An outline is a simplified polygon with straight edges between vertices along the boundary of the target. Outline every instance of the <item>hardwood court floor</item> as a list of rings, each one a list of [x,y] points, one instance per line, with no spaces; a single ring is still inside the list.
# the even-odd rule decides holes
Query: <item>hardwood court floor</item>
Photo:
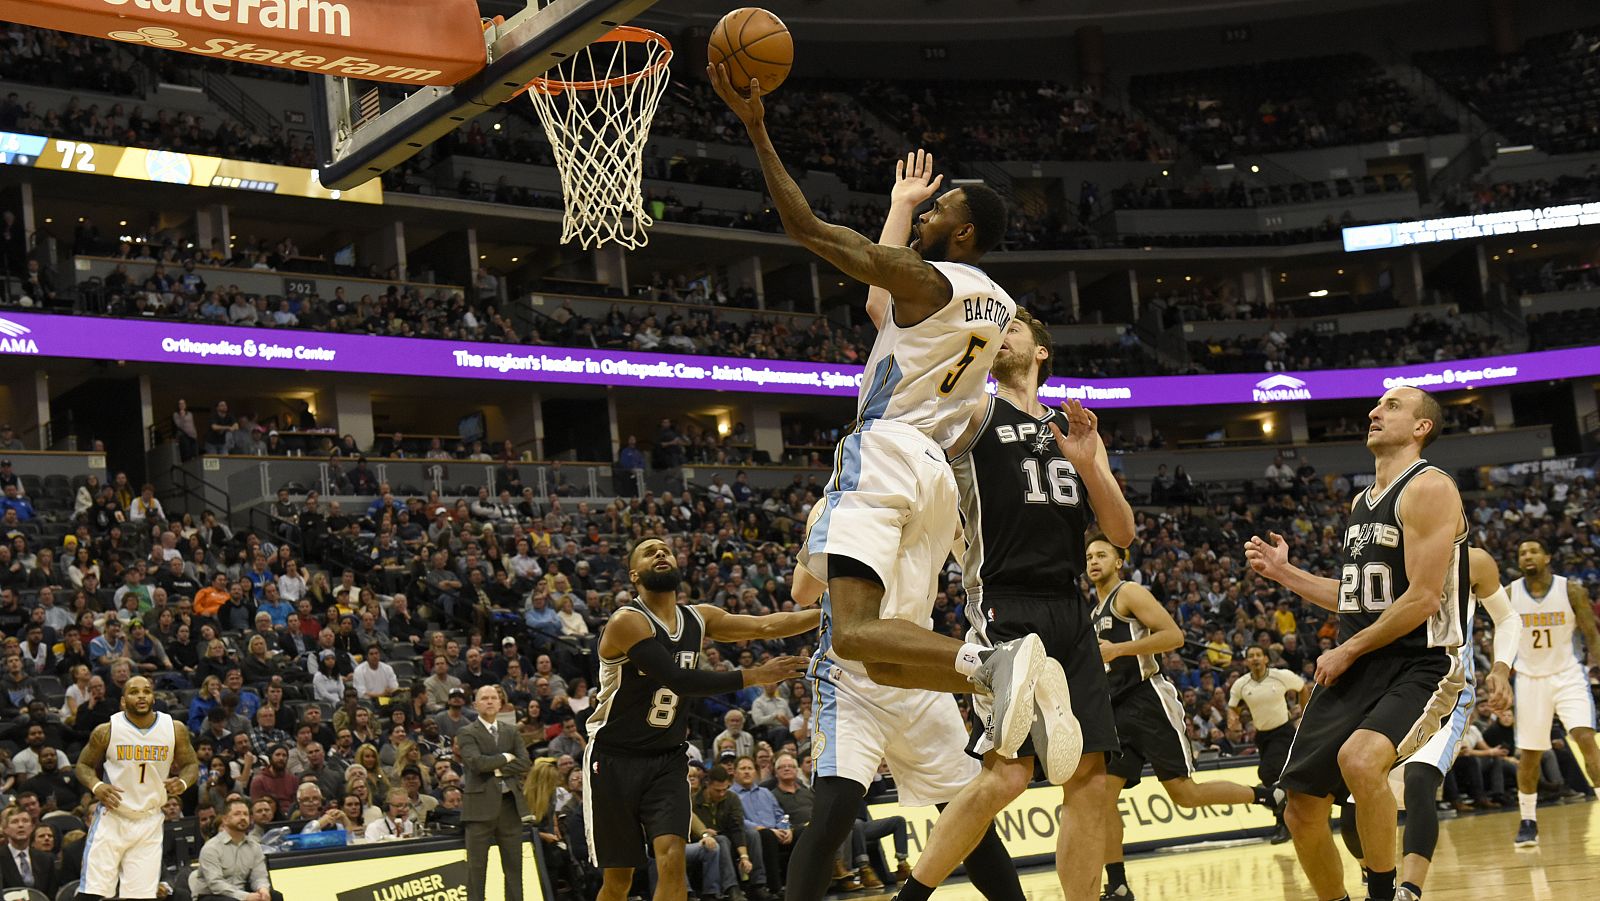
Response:
[[[1487,901],[1492,898],[1537,901],[1573,901],[1600,898],[1600,803],[1580,803],[1541,808],[1539,849],[1518,851],[1511,843],[1518,823],[1514,811],[1442,820],[1441,835],[1424,896],[1425,901]],[[1282,898],[1286,901],[1315,901],[1289,844],[1275,846],[1260,841],[1223,848],[1166,851],[1128,859],[1128,879],[1140,901],[1263,901]],[[1062,896],[1053,871],[1041,868],[1022,873],[1023,889],[1032,901],[1058,901]],[[981,896],[963,881],[940,888],[934,901],[980,901]],[[1364,899],[1359,872],[1346,852],[1346,879],[1352,899]]]

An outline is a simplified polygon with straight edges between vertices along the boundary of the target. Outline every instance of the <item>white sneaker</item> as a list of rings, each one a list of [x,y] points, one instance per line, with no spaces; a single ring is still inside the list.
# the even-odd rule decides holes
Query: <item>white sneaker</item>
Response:
[[[1047,656],[1035,685],[1034,696],[1036,715],[1030,733],[1036,755],[1043,765],[1048,781],[1056,785],[1064,784],[1075,773],[1082,755],[1083,739],[1081,727],[1072,710],[1069,683],[1059,662]]]
[[[1015,757],[1021,745],[1028,737],[1034,717],[1034,695],[1036,682],[1048,658],[1038,635],[1030,634],[996,646],[981,666],[969,679],[979,690],[992,696],[990,720],[984,727],[1001,757]]]

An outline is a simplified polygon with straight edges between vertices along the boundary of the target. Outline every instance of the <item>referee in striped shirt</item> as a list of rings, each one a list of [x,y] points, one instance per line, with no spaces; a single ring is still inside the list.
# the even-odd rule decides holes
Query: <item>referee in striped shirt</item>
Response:
[[[1237,713],[1243,705],[1247,706],[1256,730],[1256,743],[1259,755],[1258,778],[1263,785],[1275,786],[1282,773],[1295,732],[1290,722],[1291,712],[1287,699],[1288,694],[1296,693],[1298,703],[1303,706],[1312,690],[1302,677],[1286,669],[1269,668],[1267,655],[1261,647],[1250,647],[1245,655],[1249,673],[1234,682],[1229,699],[1229,706]],[[1289,841],[1290,836],[1279,812],[1276,830],[1270,840],[1274,845]]]

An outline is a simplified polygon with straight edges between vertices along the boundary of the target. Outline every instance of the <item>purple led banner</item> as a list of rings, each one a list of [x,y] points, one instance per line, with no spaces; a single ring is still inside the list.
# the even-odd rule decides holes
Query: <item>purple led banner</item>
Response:
[[[855,397],[862,373],[861,366],[623,351],[415,339],[170,322],[7,312],[0,320],[0,357],[30,356],[79,358],[324,372],[754,392]],[[1443,391],[1600,375],[1600,348],[1578,348],[1411,366],[1282,373],[1254,373],[1087,380],[1053,377],[1039,393],[1049,403],[1075,398],[1096,409],[1262,403],[1376,397],[1399,383]]]

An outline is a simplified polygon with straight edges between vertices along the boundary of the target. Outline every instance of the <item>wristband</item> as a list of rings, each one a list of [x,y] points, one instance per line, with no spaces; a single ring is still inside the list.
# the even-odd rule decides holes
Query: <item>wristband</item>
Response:
[[[96,785],[91,788],[91,796],[97,792],[98,788],[105,784],[103,781],[97,781]]]

